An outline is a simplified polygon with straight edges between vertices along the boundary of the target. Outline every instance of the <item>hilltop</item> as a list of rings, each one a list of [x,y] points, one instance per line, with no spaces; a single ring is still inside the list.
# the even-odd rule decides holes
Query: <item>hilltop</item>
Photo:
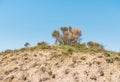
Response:
[[[5,52],[1,53],[0,58],[0,82],[120,82],[120,54],[115,52],[104,50],[102,50],[98,48],[91,49],[87,48],[84,45],[80,46],[60,45],[50,46],[44,43],[39,44],[39,45],[32,47],[23,48],[19,50],[15,50],[13,51],[9,50]]]
[[[0,82],[120,82],[120,53],[109,51],[105,49],[104,50],[104,46],[96,42],[90,41],[87,43],[81,43],[81,39],[82,31],[79,29],[74,29],[71,27],[61,27],[61,32],[57,30],[53,31],[52,35],[55,39],[55,45],[49,45],[45,42],[41,42],[36,45],[37,46],[30,47],[30,45],[27,41],[24,46],[26,47],[18,50],[9,50],[9,49],[1,53],[0,54]]]

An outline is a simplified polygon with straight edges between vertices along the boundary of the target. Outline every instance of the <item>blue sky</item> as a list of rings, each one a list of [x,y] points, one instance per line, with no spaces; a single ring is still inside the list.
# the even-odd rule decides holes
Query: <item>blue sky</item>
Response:
[[[58,29],[63,26],[71,26],[75,28],[79,28],[81,29],[83,34],[82,37],[82,42],[95,41],[100,43],[104,45],[107,49],[115,51],[120,51],[120,36],[119,38],[120,32],[120,0],[0,0],[0,52],[1,50],[10,49],[18,49],[22,47],[24,47],[24,42],[29,42],[32,46],[37,44],[37,42],[46,41],[51,44],[54,43],[54,39],[51,36],[51,34],[54,29]]]

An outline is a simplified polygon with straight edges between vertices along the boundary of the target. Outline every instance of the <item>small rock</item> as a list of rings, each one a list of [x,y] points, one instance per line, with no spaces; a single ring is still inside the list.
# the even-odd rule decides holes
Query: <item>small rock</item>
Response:
[[[51,78],[45,77],[42,79],[42,81],[46,81],[50,79]]]
[[[81,60],[86,60],[86,56],[82,56],[84,57],[81,57]]]
[[[46,72],[46,68],[44,67],[42,67],[41,70],[43,73]]]
[[[65,74],[69,74],[70,70],[68,69],[66,69],[65,72]]]
[[[52,71],[50,71],[47,73],[51,76],[52,75]]]
[[[52,76],[52,78],[55,78],[56,77],[54,73]]]
[[[104,72],[102,70],[100,73],[100,76],[104,76]]]
[[[91,76],[90,78],[91,80],[95,80],[96,82],[97,78],[96,76]]]

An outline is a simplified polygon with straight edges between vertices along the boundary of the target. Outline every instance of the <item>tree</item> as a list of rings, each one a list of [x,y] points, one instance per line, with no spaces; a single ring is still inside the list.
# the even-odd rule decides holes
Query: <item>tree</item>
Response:
[[[52,35],[55,39],[56,37],[56,39],[55,43],[59,42],[57,43],[61,44],[73,45],[77,43],[78,43],[79,40],[81,35],[82,35],[81,30],[79,29],[74,29],[71,27],[61,27],[60,29],[62,33],[61,35],[60,32],[56,30],[53,31]]]
[[[54,30],[52,34],[52,37],[56,38],[55,44],[57,44],[57,41],[59,41],[60,35],[59,31],[55,30]]]
[[[61,27],[61,31],[63,32],[64,35],[64,32],[68,31],[68,27]]]
[[[24,44],[25,48],[29,48],[30,46],[31,45],[27,42]]]
[[[41,45],[46,46],[47,45],[48,47],[48,43],[47,43],[43,41],[44,42],[38,42],[37,45]]]
[[[30,47],[30,45],[27,41],[24,45],[26,49],[28,49],[30,55],[30,50],[31,52]]]
[[[88,48],[91,49],[97,49],[104,50],[104,46],[96,42],[89,41],[87,44]]]

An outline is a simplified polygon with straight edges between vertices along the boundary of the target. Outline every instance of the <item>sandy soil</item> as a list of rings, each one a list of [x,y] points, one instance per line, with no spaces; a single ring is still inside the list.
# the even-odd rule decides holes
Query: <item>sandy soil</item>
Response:
[[[0,55],[0,82],[120,82],[120,62],[119,60],[115,60],[112,62],[108,62],[105,60],[109,57],[105,57],[102,53],[97,53],[97,55],[95,55],[87,53],[73,53],[73,55],[66,56],[62,54],[52,50],[45,50],[47,51],[42,51],[24,52],[12,53],[4,55]]]

